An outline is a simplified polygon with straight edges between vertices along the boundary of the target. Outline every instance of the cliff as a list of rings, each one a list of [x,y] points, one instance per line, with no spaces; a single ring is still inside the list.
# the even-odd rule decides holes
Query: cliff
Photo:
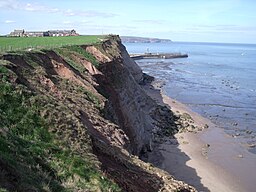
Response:
[[[0,107],[0,123],[1,127],[0,146],[0,191],[153,191],[196,191],[193,187],[177,180],[164,171],[157,168],[147,162],[147,154],[154,149],[154,143],[159,142],[164,135],[169,136],[176,132],[175,117],[169,108],[158,105],[154,100],[145,93],[143,85],[152,78],[143,73],[134,61],[130,57],[118,36],[109,36],[103,42],[92,45],[70,46],[46,50],[8,53],[1,56],[0,65]]]

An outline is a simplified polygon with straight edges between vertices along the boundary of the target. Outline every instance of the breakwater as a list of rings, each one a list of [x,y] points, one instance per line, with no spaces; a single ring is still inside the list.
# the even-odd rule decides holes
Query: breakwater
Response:
[[[188,57],[188,54],[174,53],[145,53],[143,54],[130,54],[130,57],[135,60],[144,59],[165,59],[180,58],[184,58]]]

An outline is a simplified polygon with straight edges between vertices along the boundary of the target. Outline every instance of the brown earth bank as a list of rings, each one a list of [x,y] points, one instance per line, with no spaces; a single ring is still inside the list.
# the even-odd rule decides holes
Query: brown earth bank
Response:
[[[181,181],[176,180],[173,176],[149,163],[149,158],[160,144],[171,138],[175,140],[173,136],[178,130],[189,131],[200,130],[204,128],[193,124],[193,119],[187,114],[175,115],[168,106],[161,105],[145,92],[145,86],[154,79],[143,73],[136,63],[131,59],[118,36],[108,36],[103,42],[92,45],[70,46],[47,50],[16,52],[3,54],[0,61],[1,83],[0,103],[1,107],[0,116],[1,125],[0,136],[0,191],[144,191],[196,191],[195,188]]]

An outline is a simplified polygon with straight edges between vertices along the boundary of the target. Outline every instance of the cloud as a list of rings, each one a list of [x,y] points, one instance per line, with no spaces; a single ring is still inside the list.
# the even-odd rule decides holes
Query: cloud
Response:
[[[19,7],[19,3],[17,1],[13,0],[0,0],[0,8],[3,9],[15,10],[16,9]]]
[[[241,32],[256,32],[256,27],[254,26],[248,26],[232,25],[216,25],[216,30],[225,31]]]
[[[112,13],[108,13],[96,11],[90,10],[86,11],[80,10],[73,10],[70,9],[63,11],[63,14],[67,16],[76,16],[91,17],[114,17],[118,15]]]
[[[102,17],[104,18],[118,16],[115,14],[111,13],[101,12],[93,10],[73,10],[69,9],[65,10],[66,9],[61,9],[54,7],[50,7],[42,4],[36,3],[28,3],[20,2],[16,0],[0,0],[0,11],[1,9],[14,10],[12,11],[20,10],[30,12],[37,12],[54,13],[58,13],[62,14],[66,16],[71,16],[90,17]]]
[[[17,21],[9,20],[5,20],[4,23],[8,24],[15,23]]]
[[[36,12],[41,12],[39,11],[43,12],[54,13],[61,11],[57,8],[53,8],[42,5],[36,3],[32,4],[30,3],[28,3],[26,4],[21,7],[22,10]]]
[[[254,35],[252,34],[256,35],[256,26],[241,25],[225,24],[219,24],[214,25],[206,24],[198,24],[194,25],[190,24],[191,25],[182,26],[184,25],[177,25],[174,27],[169,27],[165,30],[168,32],[165,32],[173,35],[174,34],[178,34],[186,36],[195,35],[221,35],[219,36],[226,35],[227,37],[230,35],[236,35],[238,36],[243,34]]]
[[[185,28],[184,31],[191,32],[200,32],[219,33],[237,33],[252,32],[256,32],[256,27],[252,26],[248,26],[232,25],[226,24],[228,25],[197,25]]]
[[[158,25],[164,24],[165,21],[161,20],[134,20],[134,22],[146,24],[153,24],[151,25],[160,24]]]
[[[64,21],[61,23],[66,24],[72,24],[72,22],[70,21]]]
[[[52,8],[41,4],[35,3],[28,3],[20,2],[16,0],[0,0],[0,9],[11,10],[15,11],[17,10],[21,10],[31,12],[45,12],[50,13],[59,12],[59,9],[55,8]]]

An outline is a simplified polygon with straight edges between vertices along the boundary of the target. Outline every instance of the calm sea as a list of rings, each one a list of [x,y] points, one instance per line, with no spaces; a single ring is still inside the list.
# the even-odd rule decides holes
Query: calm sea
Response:
[[[165,83],[163,88],[167,95],[182,102],[203,116],[208,118],[221,127],[229,134],[246,146],[256,144],[256,45],[244,44],[229,44],[207,43],[195,43],[176,42],[172,43],[126,43],[125,45],[129,53],[160,52],[168,53],[173,52],[187,53],[190,57],[186,58],[176,59],[145,59],[136,61],[143,71],[155,77],[159,80],[163,80]],[[256,147],[247,147],[250,151],[256,153]]]

